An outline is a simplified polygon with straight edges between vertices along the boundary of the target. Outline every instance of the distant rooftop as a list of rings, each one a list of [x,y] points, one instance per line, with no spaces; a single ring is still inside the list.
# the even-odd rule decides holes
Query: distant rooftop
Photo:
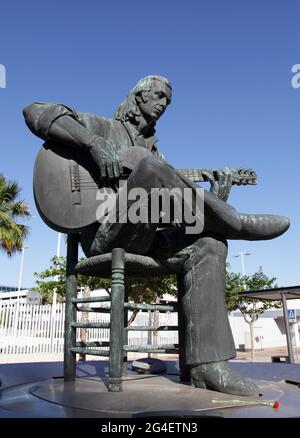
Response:
[[[278,300],[282,299],[282,294],[284,294],[286,299],[300,299],[300,287],[299,285],[297,286],[280,287],[268,289],[264,289],[253,291],[245,291],[239,292],[239,295],[248,297],[266,300]]]
[[[19,290],[17,286],[6,286],[0,285],[0,292],[11,292]],[[21,290],[26,290],[29,288],[21,288]]]

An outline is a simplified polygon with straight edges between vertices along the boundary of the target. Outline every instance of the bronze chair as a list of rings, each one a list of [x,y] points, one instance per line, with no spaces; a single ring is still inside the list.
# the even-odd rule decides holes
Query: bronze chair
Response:
[[[183,279],[179,269],[171,270],[169,266],[151,257],[127,253],[121,248],[115,248],[109,253],[88,258],[78,262],[78,248],[79,236],[75,234],[68,234],[65,324],[64,371],[64,380],[73,381],[76,377],[76,354],[82,354],[109,357],[109,391],[122,391],[122,377],[127,371],[127,352],[179,353],[180,381],[186,381],[190,379],[189,370],[185,363],[185,325],[181,302],[183,291],[182,283]],[[168,275],[173,273],[177,274],[178,294],[178,302],[174,305],[129,303],[125,291],[125,276],[139,278],[150,276],[159,276]],[[147,326],[127,327],[127,311],[137,309],[142,311],[157,310],[161,312],[178,311],[178,326]],[[178,330],[179,344],[165,345],[130,345],[126,342],[128,330]],[[78,273],[104,278],[111,278],[111,297],[99,297],[77,298],[77,277]],[[77,311],[90,311],[77,305],[79,304],[101,302],[110,301],[110,323],[82,322],[77,322]],[[77,328],[110,328],[110,342],[105,344],[110,350],[101,349],[102,343],[76,343],[76,332]],[[96,308],[100,312],[108,309]]]

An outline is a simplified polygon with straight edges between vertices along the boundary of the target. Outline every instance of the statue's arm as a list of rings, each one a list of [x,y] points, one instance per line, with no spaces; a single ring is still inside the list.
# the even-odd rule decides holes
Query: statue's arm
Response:
[[[116,151],[113,145],[107,143],[104,138],[90,131],[85,125],[80,116],[75,110],[65,105],[59,104],[33,103],[25,108],[23,112],[27,126],[36,135],[46,141],[52,141],[84,151],[89,152],[99,168],[102,177],[114,178],[119,176],[122,171],[121,166],[117,158]]]

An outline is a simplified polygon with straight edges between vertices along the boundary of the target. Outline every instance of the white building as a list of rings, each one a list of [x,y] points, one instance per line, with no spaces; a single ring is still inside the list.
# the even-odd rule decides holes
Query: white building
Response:
[[[21,289],[20,291],[16,288],[4,286],[0,286],[0,303],[5,304],[13,304],[18,301],[21,304],[41,304],[42,300],[41,295],[37,292],[33,291],[29,289]]]
[[[0,291],[0,301],[4,303],[9,301],[11,304],[19,299],[21,304],[22,303],[26,303],[26,298],[28,294],[28,289],[23,289],[19,291],[16,287],[15,289],[11,287],[10,290],[5,290],[4,292],[1,288]]]
[[[286,347],[287,343],[285,323],[284,322],[283,309],[276,309],[272,310],[268,310],[260,316],[254,324],[254,344],[256,350],[261,350],[267,348]],[[236,350],[247,350],[251,348],[250,331],[249,325],[245,322],[243,317],[239,311],[232,312],[229,318],[234,338]],[[294,347],[300,347],[300,299],[296,300],[289,300],[288,307],[295,316],[294,318],[289,318],[289,324],[291,336],[291,342]]]

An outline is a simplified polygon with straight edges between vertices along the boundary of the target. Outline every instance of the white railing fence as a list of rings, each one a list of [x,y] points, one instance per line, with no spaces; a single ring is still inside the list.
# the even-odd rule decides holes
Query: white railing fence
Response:
[[[15,303],[10,304],[4,301],[0,301],[0,354],[35,354],[62,353],[64,346],[64,322],[65,304],[61,303],[57,303],[54,305],[33,305],[13,302]],[[151,337],[148,332],[133,331],[129,333],[129,344],[140,344],[159,343],[170,344],[178,342],[177,332],[159,332],[155,335]],[[85,331],[85,342],[109,341],[109,329],[89,329]],[[93,313],[88,313],[85,317],[85,321],[95,322],[109,322],[109,314]],[[156,323],[176,325],[176,314],[160,314]],[[133,325],[148,325],[149,321],[149,314],[145,313],[139,313],[134,321]],[[81,330],[77,330],[77,341],[80,341],[80,334]],[[81,321],[82,312],[78,312],[78,322]]]

